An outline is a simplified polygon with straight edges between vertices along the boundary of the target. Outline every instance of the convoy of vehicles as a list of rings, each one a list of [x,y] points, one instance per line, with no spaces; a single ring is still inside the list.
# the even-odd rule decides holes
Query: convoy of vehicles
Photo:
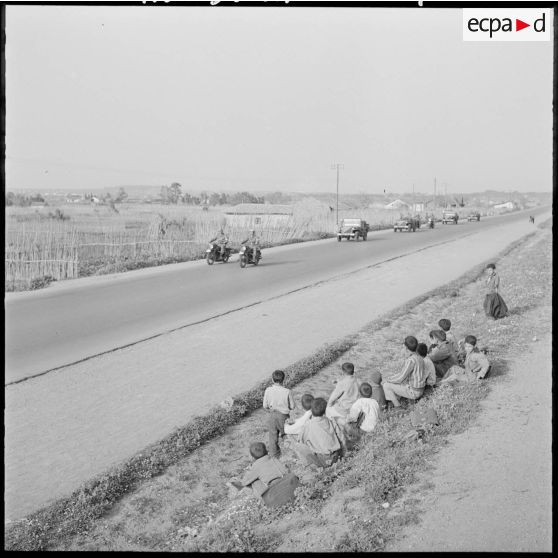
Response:
[[[337,240],[340,242],[343,238],[357,240],[361,239],[366,241],[370,226],[364,219],[356,218],[344,218],[339,225],[337,233]],[[211,265],[216,262],[228,262],[233,251],[229,246],[226,246],[223,255],[221,255],[220,245],[211,241],[209,247],[206,251],[206,259],[208,264]],[[244,268],[249,264],[258,265],[263,256],[260,248],[256,248],[256,254],[254,255],[252,247],[244,245],[240,248],[239,255],[240,268]],[[414,232],[421,227],[421,219],[417,216],[406,216],[396,221],[393,226],[394,232]],[[443,211],[442,222],[444,224],[452,223],[457,224],[459,219],[458,213],[454,210],[447,209]],[[425,223],[428,228],[433,229],[435,225],[435,219],[433,213],[425,218]],[[467,216],[467,221],[480,221],[480,212],[474,211]]]
[[[339,242],[345,237],[347,240],[352,239],[357,241],[361,238],[366,241],[369,230],[369,225],[365,220],[356,218],[344,218],[341,222],[338,229],[337,238]]]

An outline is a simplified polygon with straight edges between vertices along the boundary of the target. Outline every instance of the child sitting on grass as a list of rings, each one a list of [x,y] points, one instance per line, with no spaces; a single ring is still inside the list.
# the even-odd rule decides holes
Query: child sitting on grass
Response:
[[[330,396],[327,402],[326,414],[327,418],[339,420],[343,424],[351,406],[357,399],[359,395],[359,391],[360,381],[354,375],[354,366],[351,362],[342,363],[343,378],[337,382],[336,386]]]
[[[325,416],[327,404],[326,400],[322,398],[315,398],[311,406],[312,418],[304,424],[300,437],[300,441],[295,444],[295,450],[299,457],[308,465],[316,465],[323,468],[330,466],[338,460],[344,453],[344,437],[336,421]]]
[[[463,341],[463,345],[465,357],[463,366],[456,365],[451,367],[440,381],[441,384],[445,384],[468,383],[477,380],[485,379],[490,370],[490,364],[485,354],[476,347],[477,341],[476,337],[472,335],[467,335]]]
[[[269,452],[271,457],[279,456],[280,450],[278,443],[279,437],[284,437],[284,425],[291,412],[295,408],[293,397],[291,391],[283,386],[285,375],[282,370],[275,370],[272,374],[273,385],[267,388],[264,393],[263,402],[263,408],[269,411],[268,423],[269,435]]]
[[[381,383],[382,379],[380,372],[374,371],[370,375],[370,384],[372,388],[372,397],[378,404],[381,411],[385,411],[387,407],[387,403],[384,391]]]
[[[278,459],[268,456],[266,446],[261,442],[255,442],[250,445],[250,453],[255,461],[250,465],[241,481],[233,479],[226,484],[233,492],[232,497],[243,494],[260,498],[267,507],[274,507],[283,505],[295,499],[295,491],[299,484],[299,478],[289,471]]]
[[[477,347],[477,338],[472,335],[466,335],[464,346],[466,355],[465,362],[465,373],[471,375],[477,379],[484,379],[490,372],[491,366],[484,352],[480,351]]]
[[[301,399],[301,405],[304,411],[304,413],[296,420],[292,424],[288,424],[288,423],[284,425],[284,431],[286,435],[292,435],[298,437],[302,431],[304,424],[312,417],[311,407],[314,397],[310,394],[304,394]]]
[[[425,343],[419,343],[417,346],[417,351],[416,351],[419,356],[423,357],[425,370],[426,382],[427,386],[435,387],[437,380],[436,374],[436,370],[434,364],[428,355],[427,356],[428,348]]]
[[[426,381],[423,358],[417,354],[418,340],[413,336],[407,336],[404,341],[407,356],[401,372],[391,376],[387,381],[383,380],[383,387],[386,398],[396,408],[401,407],[400,397],[413,400],[418,400],[423,394]]]
[[[450,331],[451,327],[451,321],[446,318],[439,320],[438,324],[440,328],[444,332],[446,336],[446,340],[450,346],[456,356],[458,352],[458,346],[455,338],[452,332]]]
[[[451,345],[447,341],[445,332],[441,330],[432,330],[429,335],[430,341],[432,344],[429,353],[430,360],[433,362],[436,370],[436,376],[441,379],[451,367],[457,364],[457,356],[454,352]]]
[[[347,423],[357,423],[362,431],[369,433],[373,431],[379,418],[380,408],[376,400],[372,398],[372,386],[366,382],[361,384],[359,391],[361,397],[354,402],[349,411],[347,418]]]
[[[240,481],[235,478],[231,479],[227,484],[230,488],[234,488],[239,492],[246,488],[250,489],[254,496],[260,497],[265,493],[273,481],[281,478],[289,472],[284,464],[276,458],[269,456],[265,444],[261,442],[255,442],[250,445],[249,452],[254,461],[249,467]]]

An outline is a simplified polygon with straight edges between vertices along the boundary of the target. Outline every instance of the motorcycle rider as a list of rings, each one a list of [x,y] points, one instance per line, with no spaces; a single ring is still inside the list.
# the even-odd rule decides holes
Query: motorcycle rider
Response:
[[[219,231],[215,237],[209,242],[213,244],[214,243],[218,245],[220,249],[220,254],[222,260],[225,254],[225,250],[229,240],[228,236],[224,232],[222,226]]]
[[[255,261],[257,256],[257,252],[259,249],[260,242],[255,230],[254,229],[250,229],[248,238],[241,242],[241,244],[247,244],[247,246],[251,248],[252,252],[252,260]]]

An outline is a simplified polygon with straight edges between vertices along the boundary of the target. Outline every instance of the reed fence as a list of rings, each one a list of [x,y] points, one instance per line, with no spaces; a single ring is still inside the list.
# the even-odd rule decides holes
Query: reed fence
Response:
[[[335,213],[300,209],[292,215],[226,215],[220,210],[206,212],[159,208],[141,212],[99,215],[97,209],[81,215],[71,208],[70,219],[54,220],[36,211],[32,213],[17,212],[8,215],[5,236],[5,285],[28,284],[35,279],[47,276],[57,280],[76,278],[111,264],[126,264],[137,262],[151,264],[164,261],[187,261],[203,257],[208,242],[221,227],[225,228],[233,248],[239,247],[251,228],[256,230],[264,247],[333,235],[336,228]],[[339,218],[359,216],[368,220],[373,230],[390,226],[399,215],[389,211],[363,210],[361,211],[339,212]]]

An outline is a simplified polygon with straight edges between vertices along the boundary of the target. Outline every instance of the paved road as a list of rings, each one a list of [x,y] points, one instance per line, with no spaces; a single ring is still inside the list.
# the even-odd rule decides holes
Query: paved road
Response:
[[[479,222],[461,222],[457,225],[438,225],[434,230],[422,229],[414,233],[396,233],[383,231],[370,234],[366,242],[326,240],[264,250],[264,258],[259,266],[240,269],[236,256],[227,264],[218,263],[210,268],[203,260],[110,276],[71,280],[51,285],[45,290],[27,293],[7,293],[5,300],[6,331],[5,336],[5,385],[11,383],[179,328],[188,326],[313,284],[346,273],[479,231],[527,219],[527,211],[513,214],[483,219]],[[529,213],[539,214],[542,208]]]

